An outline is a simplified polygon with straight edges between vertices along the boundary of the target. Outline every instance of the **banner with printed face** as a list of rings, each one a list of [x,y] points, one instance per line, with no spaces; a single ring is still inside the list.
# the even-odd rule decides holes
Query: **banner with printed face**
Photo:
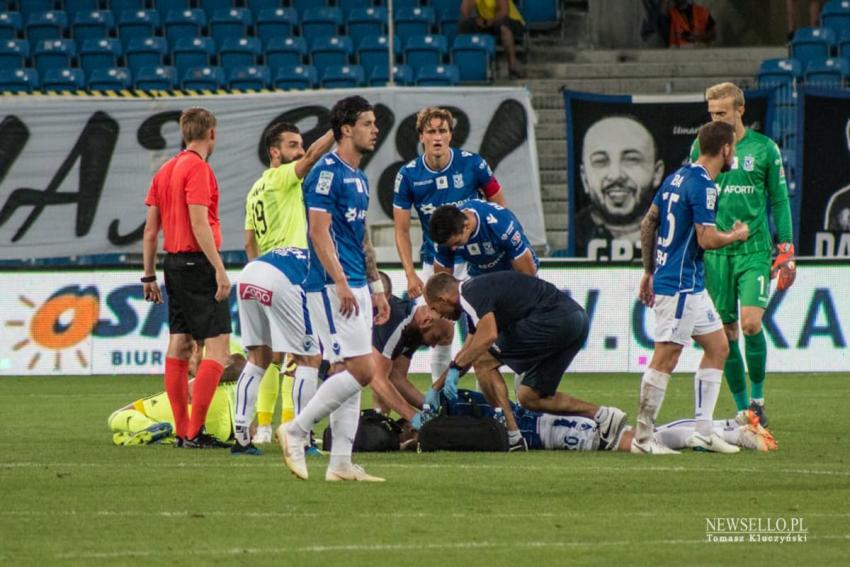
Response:
[[[168,336],[167,304],[155,305],[144,301],[137,271],[121,270],[113,271],[0,271],[0,288],[8,291],[1,301],[3,339],[0,343],[0,375],[137,374],[162,372]],[[773,294],[763,318],[769,352],[767,369],[771,372],[849,371],[850,353],[846,345],[850,332],[850,263],[801,262],[796,282],[789,291]],[[591,323],[588,341],[569,371],[590,372],[643,372],[653,352],[654,313],[636,300],[637,288],[642,272],[641,268],[545,262],[539,275],[567,292],[586,309]],[[688,373],[697,369],[702,351],[687,347],[682,356],[677,370]],[[415,372],[430,372],[430,350],[422,349],[415,354],[411,369]],[[387,268],[395,291],[407,288],[402,270]],[[234,334],[237,341],[240,333],[235,291],[230,300]],[[454,350],[460,349],[460,332],[456,333]],[[230,276],[235,281],[239,272],[233,271]]]
[[[640,221],[650,205],[655,192],[665,178],[689,159],[690,151],[700,126],[710,120],[703,95],[640,96],[611,96],[564,91],[567,128],[567,166],[569,230],[568,255],[598,261],[627,261],[640,257]],[[767,120],[768,100],[766,91],[745,92],[746,104],[743,119],[746,126],[762,133]]]
[[[819,91],[806,88],[802,90],[801,102],[804,134],[801,145],[802,161],[802,198],[798,254],[819,257],[850,257],[850,93],[839,91]]]
[[[371,197],[369,219],[372,223],[391,220],[394,179],[399,168],[417,156],[420,148],[415,125],[416,112],[429,105],[449,108],[456,117],[452,145],[483,155],[502,185],[508,205],[521,220],[533,245],[546,244],[534,131],[534,116],[526,88],[380,88],[369,89],[165,98],[124,98],[55,96],[7,97],[0,101],[0,257],[5,259],[59,257],[107,253],[139,252],[146,210],[144,200],[153,175],[182,146],[178,123],[180,111],[190,106],[205,106],[217,116],[218,125],[216,149],[210,160],[221,188],[220,210],[224,250],[242,250],[245,195],[269,163],[262,144],[263,132],[275,121],[285,120],[296,124],[303,133],[305,148],[330,128],[330,110],[337,100],[353,94],[364,95],[375,107],[379,134],[376,149],[361,162],[370,182]]]

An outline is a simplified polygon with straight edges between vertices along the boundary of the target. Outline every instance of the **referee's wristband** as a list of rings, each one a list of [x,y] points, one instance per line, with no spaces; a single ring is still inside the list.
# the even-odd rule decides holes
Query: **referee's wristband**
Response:
[[[149,276],[144,276],[139,280],[143,283],[152,283],[157,281],[157,277],[156,275],[153,275]]]
[[[384,282],[380,279],[373,281],[369,282],[369,287],[372,294],[385,293]]]

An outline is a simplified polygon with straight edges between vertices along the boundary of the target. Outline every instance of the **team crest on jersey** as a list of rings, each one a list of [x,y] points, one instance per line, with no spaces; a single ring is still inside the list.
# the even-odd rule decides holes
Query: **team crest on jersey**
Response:
[[[313,349],[315,345],[314,340],[309,336],[305,336],[302,344],[304,351],[308,352],[312,350],[314,350]]]
[[[464,187],[464,182],[462,173],[458,173],[453,175],[453,185],[455,189],[459,189]]]
[[[480,247],[475,243],[471,243],[466,246],[466,248],[470,255],[480,255],[481,253]]]
[[[322,171],[319,176],[316,188],[316,193],[323,195],[328,195],[330,191],[334,175],[332,171]]]
[[[445,176],[441,176],[436,178],[436,185],[437,189],[447,189],[448,187],[448,178]]]
[[[708,187],[706,190],[706,209],[711,210],[715,210],[717,195],[717,191],[716,187]]]
[[[484,253],[487,255],[491,255],[495,254],[495,250],[492,243],[490,242],[484,242],[483,245]]]
[[[341,351],[341,347],[339,343],[334,336],[332,344],[332,350],[334,354],[338,356],[339,355]]]
[[[755,162],[754,160],[754,156],[750,155],[745,156],[743,164],[743,171],[750,172],[754,171]]]

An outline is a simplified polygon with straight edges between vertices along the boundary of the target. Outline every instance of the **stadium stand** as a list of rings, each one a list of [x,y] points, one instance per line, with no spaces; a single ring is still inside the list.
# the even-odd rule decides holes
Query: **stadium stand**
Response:
[[[294,34],[298,27],[298,16],[296,11],[291,9],[278,8],[276,9],[266,9],[260,10],[256,17],[256,22],[255,27],[257,36],[262,40],[265,45],[268,45],[270,41],[277,39],[285,38]]]
[[[16,39],[22,29],[22,18],[20,13],[16,12],[2,12],[0,15],[0,39]]]
[[[404,57],[406,64],[414,68],[419,68],[430,65],[439,65],[443,63],[444,58],[448,51],[448,45],[445,37],[441,35],[428,35],[424,36],[412,36],[408,41],[404,50]]]
[[[118,21],[118,36],[126,47],[132,39],[154,36],[160,24],[160,20],[158,12],[151,10],[125,10],[120,13]]]
[[[343,22],[342,12],[336,8],[328,7],[319,7],[303,10],[301,18],[301,35],[312,40],[324,37],[336,36],[339,32]]]
[[[101,39],[110,37],[115,26],[113,15],[111,11],[81,11],[71,13],[74,14],[71,26],[72,36],[80,47],[83,41],[90,39]]]
[[[259,18],[260,13],[264,11],[274,11],[282,7],[283,2],[280,0],[247,0],[247,8],[251,11],[255,21]]]
[[[39,88],[40,86],[38,75],[36,71],[30,68],[22,69],[17,69],[0,67],[0,92],[23,93],[30,93]]]
[[[395,24],[395,32],[404,46],[412,36],[422,36],[430,34],[436,19],[435,14],[433,9],[428,7],[417,7],[413,8],[397,8],[394,24]]]
[[[197,0],[197,6],[204,10],[209,20],[213,18],[216,13],[226,12],[236,7],[237,3],[232,0]],[[239,4],[241,7],[241,2]]]
[[[170,11],[166,17],[164,26],[166,38],[168,39],[169,43],[173,43],[182,38],[192,38],[200,36],[207,23],[206,16],[203,10],[197,9],[180,11]]]
[[[63,92],[81,90],[85,89],[85,78],[82,70],[74,68],[53,68],[46,71],[41,83],[42,88],[46,91],[59,92]]]
[[[387,14],[385,9],[370,7],[368,8],[356,8],[352,9],[347,19],[347,34],[351,39],[354,46],[360,46],[364,38],[371,36],[380,36],[384,34],[386,30]]]
[[[153,7],[159,14],[160,20],[164,22],[170,12],[182,12],[191,9],[192,5],[190,0],[153,0]]]
[[[276,88],[285,90],[300,89],[310,89],[316,87],[318,84],[316,69],[312,66],[306,65],[299,65],[279,68],[275,73],[274,86]]]
[[[216,90],[222,88],[225,82],[224,72],[222,68],[206,66],[207,67],[195,67],[188,70],[185,75],[181,83],[182,88],[186,90]]]
[[[323,77],[325,69],[332,66],[344,66],[349,64],[349,60],[353,52],[351,41],[348,37],[340,36],[334,36],[332,37],[318,37],[313,41],[313,46],[310,50],[310,56],[312,64],[317,70],[320,77]]]
[[[821,25],[825,28],[832,30],[838,39],[846,39],[850,38],[850,0],[842,0],[837,2],[833,1],[827,3],[824,7],[821,13]]]
[[[155,67],[163,65],[168,51],[167,39],[160,37],[148,37],[146,38],[135,38],[130,41],[125,52],[126,63],[130,70],[134,74],[144,67]]]
[[[159,66],[154,67],[144,67],[134,74],[134,87],[139,90],[152,91],[159,90],[166,91],[170,91],[176,88],[178,84],[177,73],[175,67]]]
[[[117,91],[132,88],[131,72],[125,68],[99,68],[92,70],[87,83],[87,88],[92,91]]]
[[[145,0],[106,0],[107,7],[115,13],[121,13],[125,11],[137,11],[145,9]]]
[[[270,40],[266,46],[265,52],[266,64],[272,69],[277,69],[281,67],[292,67],[300,65],[304,62],[307,52],[307,47],[305,39],[300,37],[289,37],[285,38],[274,38]]]
[[[52,10],[44,12],[31,12],[26,21],[25,29],[27,37],[31,44],[48,39],[62,39],[68,27],[68,19],[65,12]]]
[[[29,19],[33,14],[41,12],[41,13],[50,11],[54,9],[54,4],[53,0],[21,0],[18,4],[22,17],[25,21],[29,21]]]
[[[122,54],[121,42],[113,37],[112,39],[88,40],[84,43],[80,53],[80,66],[85,72],[89,76],[94,69],[117,67]]]
[[[791,42],[791,57],[799,61],[804,70],[811,62],[822,61],[830,57],[832,50],[836,43],[836,38],[835,34],[832,30],[825,28],[801,28],[796,31]]]
[[[28,40],[9,39],[0,42],[0,69],[21,69],[25,67],[30,56],[30,50]]]
[[[34,65],[40,76],[45,76],[46,71],[49,69],[70,67],[73,59],[76,55],[75,41],[66,39],[50,39],[41,41],[37,44],[33,53],[33,59]]]
[[[326,68],[320,82],[321,88],[354,88],[364,86],[365,82],[363,69],[358,65],[346,65],[342,66],[330,66]]]
[[[850,78],[850,61],[838,58],[832,58],[821,61],[814,61],[809,64],[806,70],[804,78],[805,83],[825,87],[839,87],[847,86]]]
[[[261,90],[269,87],[271,83],[270,72],[268,68],[264,66],[246,66],[242,67],[236,67],[231,70],[227,85],[229,89],[240,90]]]
[[[97,0],[63,0],[62,5],[64,10],[73,17],[73,15],[83,12],[91,12],[101,10],[101,3]]]
[[[357,58],[359,63],[364,69],[367,75],[371,76],[372,71],[377,67],[388,65],[388,38],[385,36],[369,36],[364,39],[357,51]],[[401,42],[398,37],[394,37],[394,52],[397,57],[401,54]]]
[[[227,38],[223,40],[218,54],[220,65],[225,69],[225,73],[229,73],[237,67],[251,67],[258,64],[262,51],[262,46],[260,40],[256,38],[240,37],[242,38]]]
[[[416,78],[415,84],[418,86],[456,86],[460,83],[458,68],[453,65],[430,65],[419,68]]]
[[[177,68],[178,76],[182,78],[189,69],[195,67],[205,67],[211,64],[213,55],[215,54],[215,45],[213,39],[206,37],[196,37],[194,38],[179,38],[174,45],[171,56],[172,65]]]
[[[251,12],[243,8],[235,8],[228,10],[219,10],[214,13],[210,20],[210,34],[219,46],[224,40],[230,38],[242,38],[248,36],[248,31],[252,23]]]
[[[389,77],[388,68],[386,64],[382,64],[373,68],[368,80],[368,86],[384,86],[388,83]],[[413,84],[413,74],[410,68],[406,65],[396,65],[393,69],[393,78],[397,86],[408,86]]]
[[[475,35],[459,35],[454,41],[451,52],[452,62],[459,70],[461,82],[478,82],[487,81],[492,78],[492,66],[495,53],[495,39],[489,35],[473,34]]]

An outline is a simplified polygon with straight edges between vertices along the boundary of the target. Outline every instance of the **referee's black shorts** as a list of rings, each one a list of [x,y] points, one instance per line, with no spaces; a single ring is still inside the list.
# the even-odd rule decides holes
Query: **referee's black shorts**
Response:
[[[217,302],[215,298],[217,287],[214,268],[203,253],[176,253],[166,255],[164,262],[165,288],[168,296],[169,325],[171,334],[190,334],[196,341],[231,333],[230,309],[228,300]]]

